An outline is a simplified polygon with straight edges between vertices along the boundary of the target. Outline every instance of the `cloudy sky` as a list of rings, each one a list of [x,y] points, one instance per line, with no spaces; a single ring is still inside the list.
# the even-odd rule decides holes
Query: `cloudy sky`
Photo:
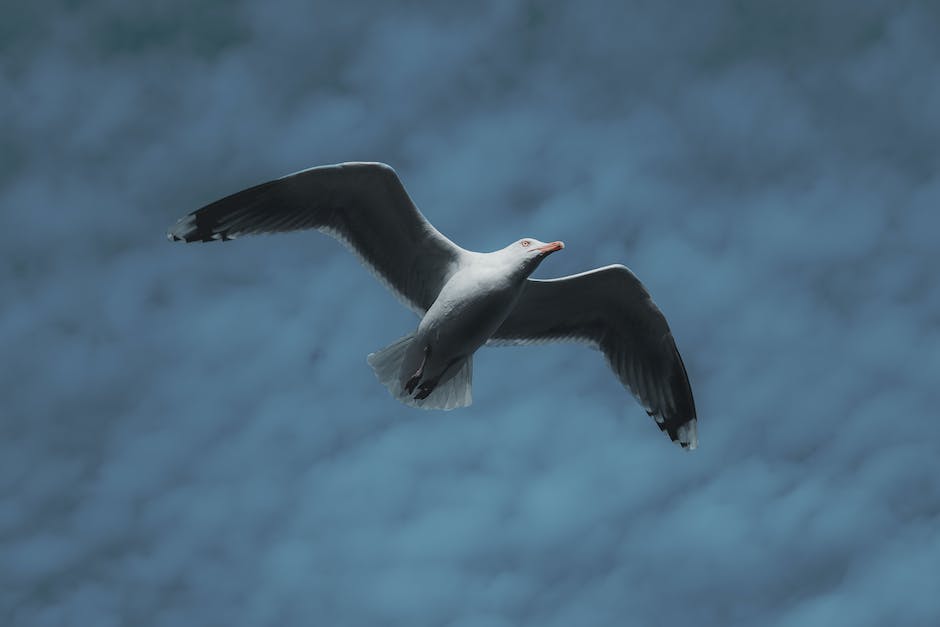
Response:
[[[474,626],[671,625],[867,626],[940,624],[940,421],[940,294],[936,282],[940,220],[940,12],[934,2],[707,2],[381,2],[72,2],[48,0],[6,7],[0,33],[0,624],[18,626],[205,625]],[[671,323],[691,377],[700,416],[700,450],[687,454],[669,442],[608,372],[599,354],[578,346],[483,349],[475,359],[474,406],[450,413],[417,412],[393,401],[365,363],[365,356],[413,329],[417,321],[333,240],[314,232],[207,245],[170,245],[163,233],[178,217],[220,196],[309,165],[372,159],[392,164],[429,220],[467,249],[493,250],[525,235],[568,243],[537,270],[542,278],[623,262],[640,275]]]

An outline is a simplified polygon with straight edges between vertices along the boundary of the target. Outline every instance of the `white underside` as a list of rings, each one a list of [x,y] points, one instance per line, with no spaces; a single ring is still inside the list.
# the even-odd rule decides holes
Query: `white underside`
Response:
[[[434,389],[428,397],[423,399],[415,399],[404,390],[402,383],[403,376],[401,369],[405,354],[410,343],[414,338],[414,334],[409,334],[377,352],[368,355],[367,362],[373,369],[380,382],[387,387],[392,396],[407,405],[424,409],[433,409],[448,410],[469,406],[472,402],[472,356],[465,359],[454,376]]]

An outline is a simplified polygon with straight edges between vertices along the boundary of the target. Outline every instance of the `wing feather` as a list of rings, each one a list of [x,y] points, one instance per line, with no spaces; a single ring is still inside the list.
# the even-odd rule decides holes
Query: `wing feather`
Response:
[[[420,315],[426,312],[466,252],[436,230],[424,217],[411,200],[393,169],[382,163],[345,163],[336,165],[315,167],[249,188],[216,201],[180,219],[168,232],[168,238],[175,241],[195,242],[224,241],[243,235],[317,229],[336,238],[348,248],[407,306]]]
[[[695,448],[697,444],[697,416],[687,372],[665,318],[637,277],[623,265],[614,265],[579,274],[550,280],[529,279],[516,307],[492,337],[490,345],[527,344],[574,339],[602,350],[611,369],[656,421],[657,425],[684,448]]]

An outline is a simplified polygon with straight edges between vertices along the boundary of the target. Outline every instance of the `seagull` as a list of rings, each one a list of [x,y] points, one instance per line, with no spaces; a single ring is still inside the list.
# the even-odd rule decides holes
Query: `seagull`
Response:
[[[614,374],[653,418],[660,429],[684,449],[697,448],[697,417],[688,376],[667,321],[639,279],[624,265],[611,265],[569,276],[546,280],[528,278],[547,256],[564,248],[563,241],[544,242],[526,236],[495,252],[483,253],[462,249],[432,226],[413,203],[395,171],[383,163],[352,162],[310,168],[231,194],[181,218],[167,233],[169,240],[187,242],[229,241],[243,235],[316,229],[341,241],[405,305],[421,318],[416,330],[366,358],[379,380],[400,402],[419,408],[448,410],[471,405],[473,354],[484,345],[524,345],[576,340],[601,351]]]

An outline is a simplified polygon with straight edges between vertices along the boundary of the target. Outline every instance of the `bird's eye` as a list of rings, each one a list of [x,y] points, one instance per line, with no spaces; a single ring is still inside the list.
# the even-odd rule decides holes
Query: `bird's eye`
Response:
[[[532,243],[528,240],[524,240],[520,243],[523,247],[527,247]]]

